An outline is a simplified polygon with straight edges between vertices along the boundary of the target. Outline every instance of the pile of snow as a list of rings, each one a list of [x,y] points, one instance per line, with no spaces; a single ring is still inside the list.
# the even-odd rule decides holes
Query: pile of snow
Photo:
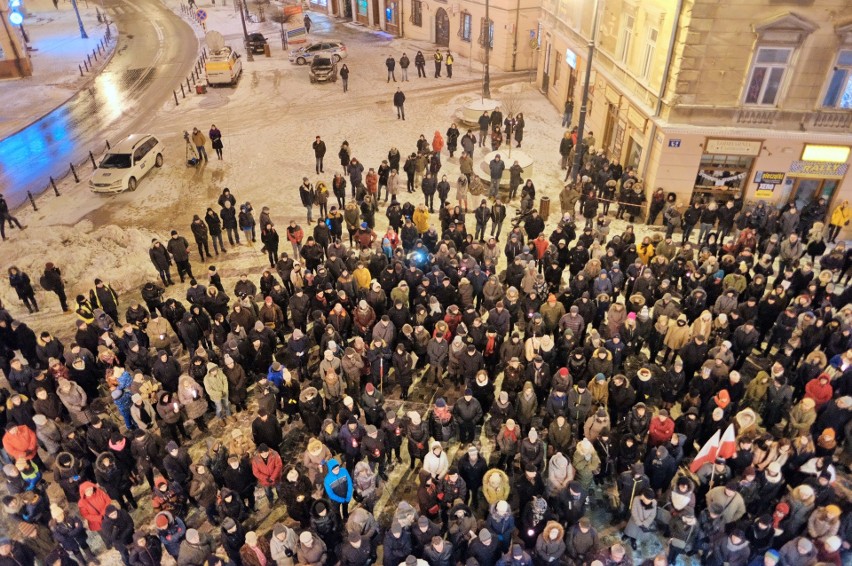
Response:
[[[19,245],[7,246],[3,249],[6,267],[14,265],[29,275],[34,285],[38,302],[54,312],[59,308],[54,294],[43,291],[38,283],[47,262],[52,262],[60,269],[66,284],[66,293],[72,306],[76,294],[86,294],[94,285],[94,278],[99,277],[110,283],[116,292],[120,294],[137,289],[146,281],[157,275],[146,254],[152,238],[156,237],[152,232],[138,227],[124,228],[114,225],[108,225],[95,228],[90,221],[84,220],[73,226],[54,226],[47,230],[37,230],[32,227],[21,234],[18,240]],[[0,299],[16,311],[20,308],[19,301],[13,289],[7,284],[0,286]]]

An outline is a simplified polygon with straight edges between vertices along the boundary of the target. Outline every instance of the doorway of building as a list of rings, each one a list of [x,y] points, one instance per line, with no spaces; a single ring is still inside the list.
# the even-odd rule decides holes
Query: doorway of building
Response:
[[[789,202],[795,202],[796,207],[800,211],[811,202],[821,197],[825,199],[830,208],[833,196],[839,184],[839,179],[821,179],[799,178],[794,183]]]
[[[614,159],[613,144],[615,138],[616,126],[618,122],[618,106],[608,102],[607,111],[603,137],[602,148],[607,151],[607,155],[610,159]]]
[[[449,46],[450,29],[449,28],[449,18],[445,8],[440,8],[436,11],[435,22],[435,42],[438,46],[447,47]]]
[[[548,90],[550,82],[550,74],[551,52],[552,45],[547,40],[544,52],[544,62],[542,80],[542,84],[541,88],[545,94]]]

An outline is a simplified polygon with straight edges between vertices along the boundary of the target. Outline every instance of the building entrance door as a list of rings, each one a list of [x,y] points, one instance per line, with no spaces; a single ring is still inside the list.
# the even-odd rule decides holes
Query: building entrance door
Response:
[[[788,202],[794,202],[798,210],[800,211],[811,202],[821,197],[825,199],[827,204],[831,207],[832,199],[839,183],[839,179],[822,179],[800,178],[795,181],[791,195]]]
[[[449,46],[450,29],[449,28],[449,18],[445,8],[440,8],[436,11],[435,22],[435,42],[438,46],[447,47]]]

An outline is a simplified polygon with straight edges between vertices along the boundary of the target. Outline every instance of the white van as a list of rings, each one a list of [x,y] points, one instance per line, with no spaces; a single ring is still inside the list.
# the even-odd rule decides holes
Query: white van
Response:
[[[235,85],[242,71],[242,61],[239,54],[235,52],[230,46],[224,46],[223,48],[210,54],[206,62],[205,67],[208,85]]]

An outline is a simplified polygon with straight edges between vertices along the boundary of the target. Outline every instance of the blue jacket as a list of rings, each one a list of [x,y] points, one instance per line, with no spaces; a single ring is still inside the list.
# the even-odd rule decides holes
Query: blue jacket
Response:
[[[272,383],[278,388],[281,388],[283,381],[283,374],[284,368],[278,371],[274,371],[270,365],[268,372],[267,379]]]
[[[348,471],[343,467],[339,463],[335,458],[328,461],[328,472],[324,480],[324,486],[326,493],[331,500],[338,503],[347,503],[352,500],[353,490],[353,485],[351,477]],[[337,475],[332,471],[336,467],[340,467]],[[345,496],[338,495],[345,491]]]

